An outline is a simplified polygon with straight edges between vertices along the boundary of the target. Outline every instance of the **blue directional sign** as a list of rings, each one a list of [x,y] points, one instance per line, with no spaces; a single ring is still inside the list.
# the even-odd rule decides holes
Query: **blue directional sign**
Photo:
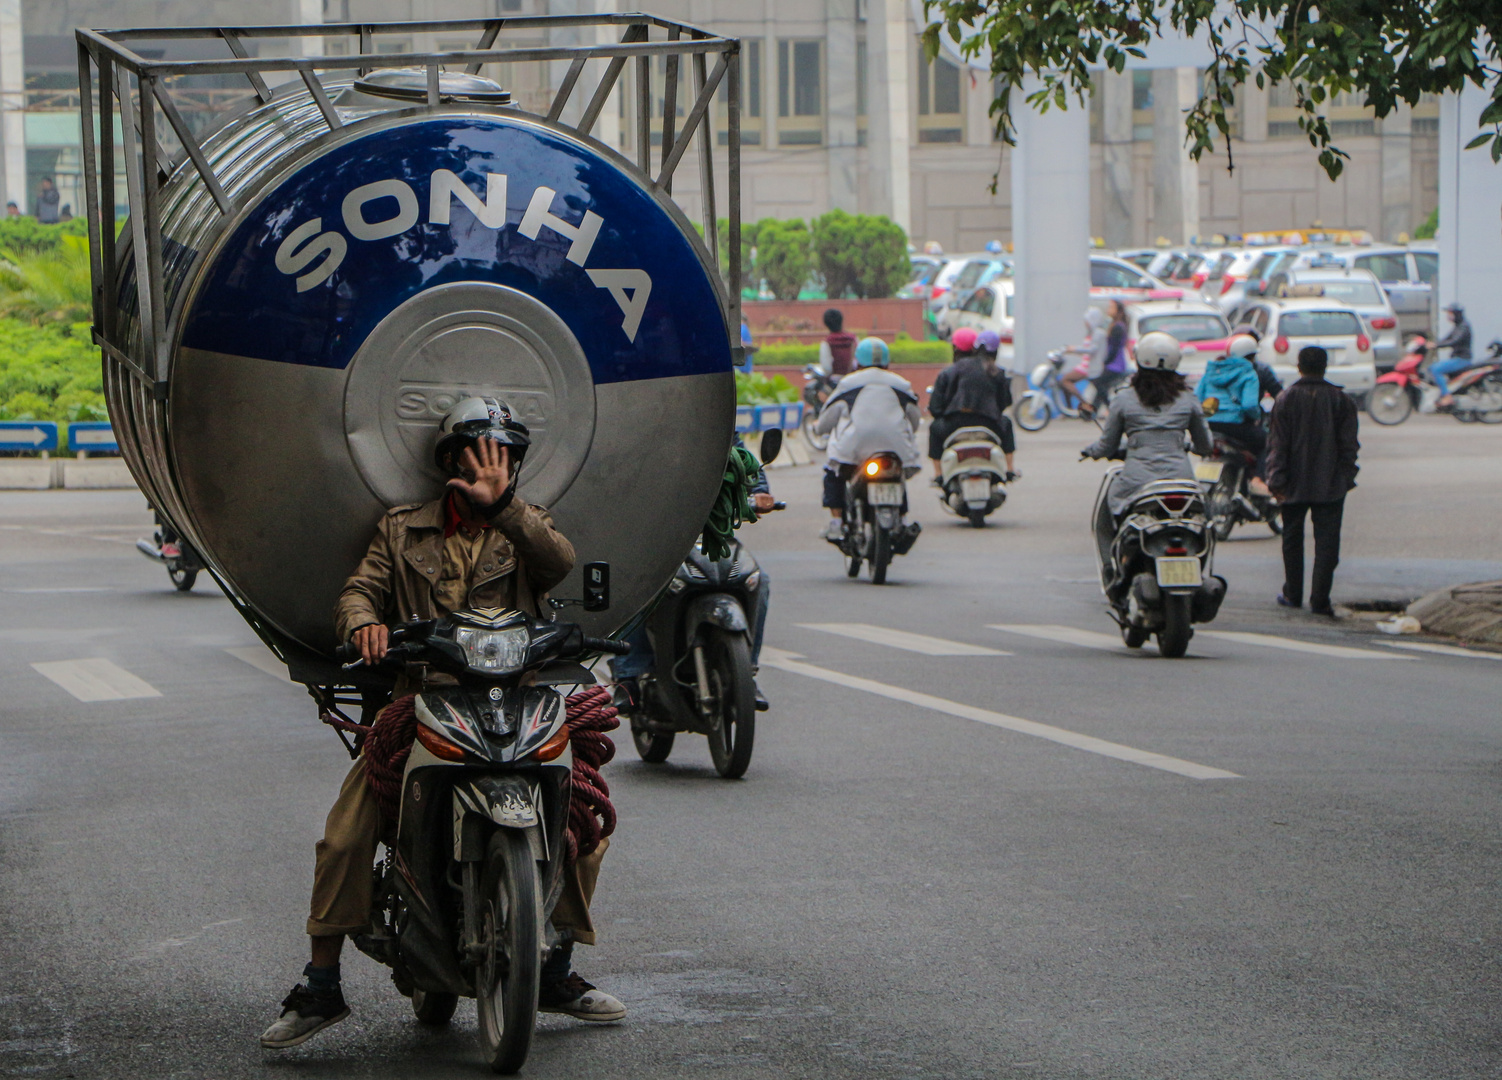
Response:
[[[54,422],[12,421],[2,421],[0,425],[0,451],[52,451],[58,448],[58,425]]]
[[[70,450],[114,454],[119,452],[118,442],[109,422],[76,422],[69,425],[68,434]]]

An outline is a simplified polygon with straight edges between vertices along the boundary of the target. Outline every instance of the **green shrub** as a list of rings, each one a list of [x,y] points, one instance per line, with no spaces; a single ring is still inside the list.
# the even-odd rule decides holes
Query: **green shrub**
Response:
[[[63,224],[47,225],[39,223],[34,217],[0,218],[0,250],[29,254],[53,251],[64,244],[64,237],[87,238],[87,222],[81,216]]]
[[[764,218],[755,225],[756,252],[755,269],[760,276],[765,278],[774,295],[781,300],[796,300],[808,278],[812,265],[810,250],[810,235],[806,223],[800,220],[783,221],[775,218]]]
[[[848,213],[837,208],[821,216],[813,222],[812,245],[817,268],[825,280],[827,296],[833,300],[845,298],[888,298],[905,283],[911,272],[906,236],[900,226],[882,216]]]
[[[0,316],[26,319],[31,321],[70,324],[90,319],[92,312],[90,266],[86,242],[79,242],[72,236],[49,250],[6,248],[0,236]]]
[[[1424,222],[1416,228],[1413,235],[1415,239],[1434,239],[1438,226],[1439,212],[1436,206]]]
[[[782,375],[769,376],[758,373],[747,374],[736,372],[737,405],[757,405],[790,403],[799,400],[799,391]]]
[[[13,318],[0,318],[0,419],[54,421],[108,419],[103,397],[100,353],[90,340],[90,327],[84,323],[68,326],[53,324],[39,325]]]
[[[940,341],[928,341],[922,342],[900,339],[888,345],[892,364],[948,364],[952,357],[952,349],[947,343]],[[772,343],[761,347],[755,358],[756,366],[802,366],[817,362],[819,350],[818,344]]]

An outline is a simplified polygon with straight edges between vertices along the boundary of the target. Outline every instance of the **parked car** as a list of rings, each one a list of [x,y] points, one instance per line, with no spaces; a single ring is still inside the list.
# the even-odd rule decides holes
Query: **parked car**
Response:
[[[1168,281],[1169,272],[1188,252],[1164,248],[1148,248],[1116,252],[1115,257],[1131,263],[1147,273],[1161,280]]]
[[[968,300],[976,288],[998,278],[1012,276],[1014,264],[1009,256],[984,255],[968,260],[959,273],[953,280],[941,305],[935,309],[934,327],[940,337],[947,340],[958,325],[956,318],[960,309]]]
[[[1329,352],[1329,363],[1326,378],[1362,402],[1375,384],[1376,372],[1372,344],[1359,313],[1349,306],[1322,296],[1279,299],[1264,298],[1249,306],[1243,317],[1261,333],[1258,357],[1271,365],[1279,378],[1287,384],[1297,379],[1297,356],[1302,347],[1319,344]]]
[[[935,322],[939,313],[945,304],[947,295],[955,280],[970,261],[977,259],[989,259],[993,256],[983,252],[950,256],[931,284],[928,299],[927,316],[930,322]]]
[[[1230,328],[1225,317],[1212,303],[1191,299],[1152,300],[1128,305],[1128,341],[1132,346],[1144,334],[1155,331],[1168,332],[1180,342],[1183,354],[1179,370],[1192,385],[1199,379],[1210,359],[1224,354],[1230,334]]]
[[[1238,314],[1252,298],[1267,295],[1267,283],[1273,275],[1293,265],[1303,250],[1294,246],[1259,249],[1259,254],[1248,269],[1243,279],[1232,283],[1231,287],[1223,291],[1217,301],[1233,326],[1239,321]]]
[[[1370,271],[1337,266],[1328,268],[1283,270],[1270,279],[1267,294],[1276,297],[1282,295],[1322,296],[1352,307],[1360,314],[1370,331],[1375,361],[1379,371],[1391,370],[1402,356],[1397,319],[1388,295]]]
[[[1370,271],[1380,283],[1390,299],[1398,324],[1399,335],[1404,338],[1418,333],[1430,338],[1438,331],[1437,286],[1438,254],[1433,242],[1421,242],[1405,247],[1397,246],[1325,247],[1304,251],[1297,264],[1314,268],[1328,268],[1336,265]]]
[[[933,283],[947,264],[947,260],[942,257],[925,255],[910,255],[912,273],[907,283],[896,294],[899,299],[916,298],[928,301]]]
[[[1014,357],[1014,337],[1015,329],[1014,310],[1015,280],[1010,277],[998,277],[974,289],[966,302],[954,311],[953,329],[969,326],[978,332],[986,330],[995,331],[1000,339],[998,361],[1002,367],[1011,368]]]

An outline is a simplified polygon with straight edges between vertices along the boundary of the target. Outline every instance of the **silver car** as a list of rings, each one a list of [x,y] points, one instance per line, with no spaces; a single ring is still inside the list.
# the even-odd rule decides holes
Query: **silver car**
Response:
[[[1401,336],[1420,334],[1432,337],[1438,329],[1437,289],[1438,253],[1433,241],[1418,241],[1406,247],[1396,246],[1381,247],[1375,246],[1305,249],[1296,265],[1317,268],[1335,265],[1370,271],[1381,284],[1392,304]]]
[[[1391,370],[1403,354],[1396,314],[1390,299],[1375,276],[1369,270],[1334,267],[1313,269],[1293,269],[1280,272],[1270,279],[1267,291],[1269,296],[1289,295],[1318,296],[1352,308],[1358,312],[1369,329],[1376,366],[1379,371]]]

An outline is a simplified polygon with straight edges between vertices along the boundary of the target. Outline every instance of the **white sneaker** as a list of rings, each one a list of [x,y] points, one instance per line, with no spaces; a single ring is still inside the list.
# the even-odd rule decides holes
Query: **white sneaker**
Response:
[[[299,1045],[324,1029],[347,1018],[350,1012],[344,1001],[341,989],[315,995],[306,985],[298,984],[282,1003],[283,1013],[261,1036],[261,1046],[270,1049],[284,1049]]]
[[[596,988],[576,973],[571,973],[565,980],[555,984],[542,986],[539,995],[539,1012],[565,1014],[581,1020],[596,1022],[611,1022],[623,1019],[627,1011],[624,1005],[615,997]]]
[[[828,541],[837,542],[841,540],[843,535],[843,524],[841,519],[836,518],[832,518],[822,533],[822,537]]]

